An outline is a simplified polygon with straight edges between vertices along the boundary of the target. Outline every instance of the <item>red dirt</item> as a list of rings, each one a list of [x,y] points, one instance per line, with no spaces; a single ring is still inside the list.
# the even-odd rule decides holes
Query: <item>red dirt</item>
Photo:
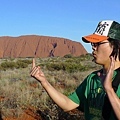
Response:
[[[36,115],[32,109],[28,109],[24,111],[19,118],[11,117],[7,117],[2,120],[42,120],[42,118],[41,117]]]

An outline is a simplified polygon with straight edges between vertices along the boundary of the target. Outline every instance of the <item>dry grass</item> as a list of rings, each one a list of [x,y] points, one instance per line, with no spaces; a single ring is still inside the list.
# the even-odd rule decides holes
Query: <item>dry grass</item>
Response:
[[[29,74],[31,67],[31,63],[27,68],[13,69],[7,69],[6,71],[2,70],[0,70],[0,106],[2,118],[3,118],[11,116],[18,118],[19,118],[24,111],[25,110],[29,108],[33,108],[36,115],[39,115],[43,117],[44,119],[45,120],[59,120],[59,118],[61,115],[64,120],[70,118],[70,116],[75,118],[76,119],[81,117],[73,114],[71,115],[67,113],[65,113],[58,107],[54,104],[54,103],[49,97],[45,91],[40,84],[29,75]],[[57,70],[50,71],[46,69],[47,68],[43,65],[42,67],[43,71],[45,74],[50,83],[57,89],[63,93],[67,95],[75,89],[82,81],[86,76],[86,75],[99,67],[99,66],[92,65],[96,67],[92,68],[86,71],[80,72],[79,71],[77,72],[69,73],[65,71],[61,70],[57,71]],[[56,62],[63,61],[66,59],[56,58],[47,58],[41,59],[37,58],[36,61],[37,65],[41,64],[45,64],[51,62]],[[1,63],[8,60],[2,59],[1,58],[0,63]],[[87,59],[86,61],[91,61]],[[15,58],[14,61],[17,61]],[[30,58],[29,58],[30,60],[32,59]],[[91,62],[88,63],[91,64]]]

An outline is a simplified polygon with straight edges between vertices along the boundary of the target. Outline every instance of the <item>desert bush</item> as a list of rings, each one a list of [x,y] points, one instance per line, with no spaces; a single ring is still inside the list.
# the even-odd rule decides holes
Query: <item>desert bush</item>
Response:
[[[82,64],[70,63],[66,62],[64,65],[65,72],[66,71],[69,73],[76,72],[80,69],[81,65]]]
[[[68,55],[64,55],[64,58],[72,58],[74,56],[71,54],[66,54]]]
[[[17,66],[15,62],[5,62],[1,63],[0,67],[1,65],[1,69],[5,70],[8,69],[12,69],[16,67]]]
[[[51,71],[58,70],[58,71],[61,70],[65,71],[69,73],[80,71],[83,72],[81,71],[86,71],[92,68],[92,66],[88,65],[81,65],[81,63],[73,62],[72,63],[70,59],[69,63],[68,61],[64,62],[56,63],[50,63],[46,64],[46,68]]]
[[[29,67],[27,66],[33,62],[30,60],[17,60],[15,63],[13,58],[11,61],[11,58],[8,62],[6,59],[6,61],[1,63],[0,66],[0,70],[4,70],[18,68],[16,69],[22,68],[24,68]]]
[[[64,70],[64,65],[61,63],[48,63],[47,65],[46,63],[46,68],[51,71],[58,70],[59,71],[60,70]]]
[[[28,64],[21,61],[17,61],[16,63],[16,67],[17,69],[20,68],[24,68],[28,67]]]
[[[32,60],[24,59],[20,60],[17,60],[18,64],[19,62],[22,63],[31,64],[32,62]]]

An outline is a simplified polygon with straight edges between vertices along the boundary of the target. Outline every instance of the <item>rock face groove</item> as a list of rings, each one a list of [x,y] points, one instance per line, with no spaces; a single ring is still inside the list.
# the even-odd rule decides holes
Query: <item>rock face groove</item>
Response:
[[[81,43],[73,41],[68,39],[55,37],[43,36],[31,35],[27,35],[25,36],[13,37],[3,36],[5,37],[0,37],[0,58],[17,58],[36,57],[34,56],[43,58],[46,57],[53,57],[58,56],[63,57],[65,55],[70,54],[74,56],[79,56],[83,54],[86,54],[87,52],[86,50]]]

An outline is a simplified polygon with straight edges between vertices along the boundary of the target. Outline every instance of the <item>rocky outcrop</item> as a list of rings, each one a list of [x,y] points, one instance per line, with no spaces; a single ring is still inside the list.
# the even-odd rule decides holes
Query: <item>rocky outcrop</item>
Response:
[[[81,43],[73,41],[68,39],[55,37],[44,36],[30,35],[25,35],[27,36],[11,37],[6,36],[4,37],[0,37],[0,58],[10,58],[27,57],[39,57],[43,58],[44,57],[48,57],[61,56],[61,57],[68,54],[72,54],[74,56],[79,56],[83,54],[86,54],[87,52],[84,47],[83,47]]]

